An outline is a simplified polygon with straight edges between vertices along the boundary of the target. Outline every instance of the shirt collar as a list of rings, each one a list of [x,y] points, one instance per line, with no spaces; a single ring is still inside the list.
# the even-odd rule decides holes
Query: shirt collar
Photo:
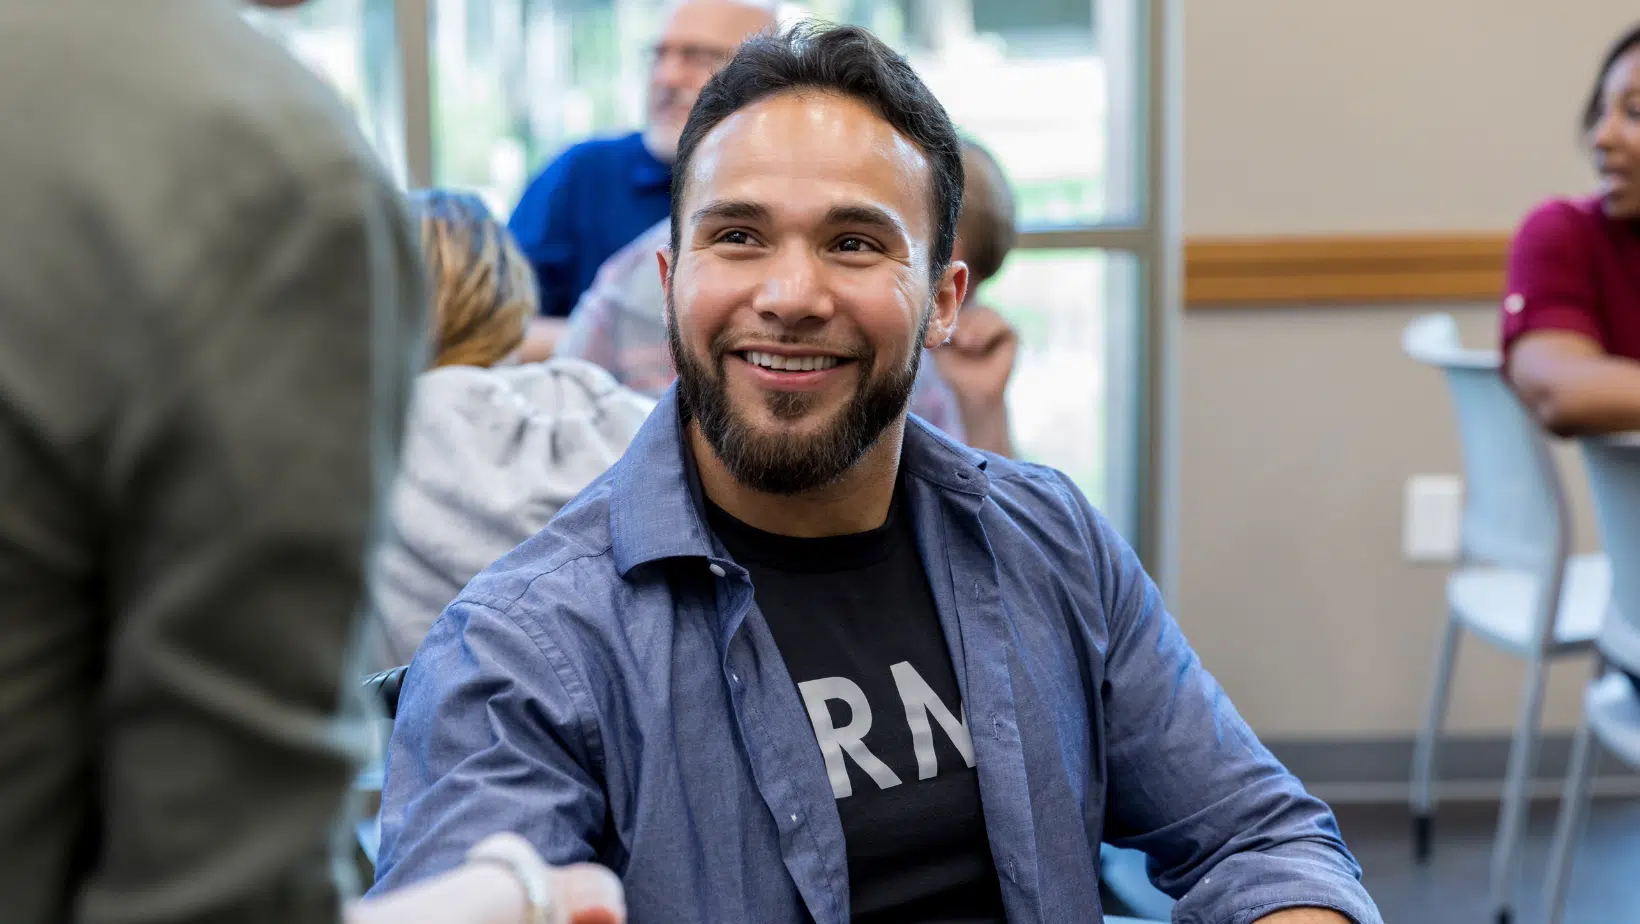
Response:
[[[667,390],[612,472],[611,538],[615,566],[623,577],[640,565],[671,558],[716,558],[720,556],[706,523],[698,479],[694,475],[674,385]],[[970,496],[973,506],[987,495],[989,487],[984,454],[958,444],[917,417],[909,417],[901,457],[903,473],[950,492]]]
[[[641,189],[656,189],[669,187],[671,182],[671,165],[659,161],[648,149],[643,140],[643,133],[637,132],[631,136],[633,149],[630,165],[630,179],[633,185]]]

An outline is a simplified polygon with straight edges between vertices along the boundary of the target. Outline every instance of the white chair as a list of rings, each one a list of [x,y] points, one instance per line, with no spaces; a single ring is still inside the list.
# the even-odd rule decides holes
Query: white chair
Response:
[[[1582,449],[1596,505],[1604,546],[1619,566],[1614,569],[1611,604],[1596,643],[1606,664],[1640,675],[1640,436],[1584,439]],[[1590,782],[1601,745],[1631,766],[1640,769],[1640,701],[1629,678],[1617,671],[1603,674],[1602,668],[1590,684],[1584,697],[1584,717],[1574,741],[1572,759],[1551,853],[1547,891],[1551,924],[1560,923],[1572,856],[1588,812]]]
[[[1602,555],[1569,557],[1570,525],[1564,494],[1545,437],[1503,379],[1497,351],[1463,349],[1452,317],[1439,313],[1418,318],[1403,333],[1403,348],[1411,358],[1443,371],[1457,417],[1466,483],[1460,562],[1446,582],[1447,618],[1426,717],[1415,747],[1411,800],[1416,854],[1422,860],[1430,850],[1436,751],[1449,700],[1450,682],[1463,628],[1527,662],[1527,683],[1510,752],[1491,870],[1491,903],[1500,924],[1510,921],[1523,837],[1528,782],[1535,765],[1547,661],[1590,650],[1610,594],[1610,567]]]

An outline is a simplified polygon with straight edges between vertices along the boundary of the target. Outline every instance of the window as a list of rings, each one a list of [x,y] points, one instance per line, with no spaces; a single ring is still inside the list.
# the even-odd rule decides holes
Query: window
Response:
[[[401,182],[406,178],[403,123],[398,80],[398,62],[395,0],[314,0],[297,8],[277,11],[247,7],[244,14],[249,23],[282,43],[293,55],[333,86],[358,117],[362,131]]]
[[[824,17],[864,24],[903,52],[944,104],[957,125],[988,148],[1005,167],[1014,186],[1023,228],[1082,226],[1131,209],[1131,196],[1111,195],[1113,178],[1127,183],[1131,177],[1107,170],[1113,148],[1131,148],[1135,132],[1130,120],[1116,117],[1131,109],[1129,101],[1112,98],[1131,92],[1133,80],[1111,80],[1109,72],[1131,70],[1134,57],[1129,43],[1114,33],[1128,16],[1108,14],[1110,35],[1092,32],[1094,5],[1053,0],[909,0],[817,0],[817,12]],[[1097,0],[1099,7],[1133,7],[1136,0]]]
[[[1065,470],[1133,541],[1165,584],[1161,522],[1169,500],[1162,481],[1162,370],[1176,290],[1177,249],[1166,208],[1169,178],[1162,169],[1161,85],[1173,5],[1169,0],[808,0],[807,9],[819,18],[866,25],[902,52],[941,98],[960,128],[993,151],[1015,188],[1022,239],[1003,272],[979,295],[1017,325],[1024,342],[1009,400],[1022,453]],[[338,86],[391,164],[417,164],[414,182],[479,189],[499,215],[508,213],[533,173],[565,147],[588,136],[633,130],[641,123],[647,72],[645,49],[655,38],[666,0],[318,0],[296,13],[256,16]]]
[[[1119,384],[1111,381],[1113,353],[1125,347],[1120,335],[1134,328],[1137,300],[1123,295],[1133,290],[1139,266],[1132,254],[1088,249],[1030,249],[1016,251],[982,294],[982,300],[1005,316],[1020,334],[1021,348],[1008,396],[1015,449],[1025,457],[1052,465],[1069,475],[1090,499],[1114,514],[1111,477],[1119,481],[1127,473],[1112,469],[1109,449],[1123,437],[1109,430],[1111,419],[1127,413],[1127,407],[1112,408],[1112,397],[1123,397]]]
[[[630,130],[641,123],[647,74],[645,48],[652,42],[665,0],[559,0],[431,0],[432,31],[433,175],[435,184],[476,189],[503,215],[515,203],[532,173],[563,148],[588,137]]]
[[[1153,77],[1146,68],[1159,44],[1162,9],[1142,0],[817,0],[821,16],[865,24],[901,50],[940,98],[959,128],[993,152],[1014,186],[1021,244],[979,297],[1005,315],[1021,334],[1021,351],[1008,400],[1019,453],[1064,470],[1158,568],[1160,505],[1150,435],[1156,432],[1152,358],[1159,356],[1167,242],[1157,225],[1155,172],[1141,166],[1156,147],[1146,113],[1156,111]]]

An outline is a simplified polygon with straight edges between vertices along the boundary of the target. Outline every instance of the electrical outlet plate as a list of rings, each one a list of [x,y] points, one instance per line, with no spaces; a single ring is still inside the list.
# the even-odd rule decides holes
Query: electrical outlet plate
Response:
[[[1463,507],[1463,482],[1459,476],[1448,474],[1427,474],[1410,476],[1405,487],[1403,529],[1403,553],[1410,562],[1454,563],[1460,554]]]

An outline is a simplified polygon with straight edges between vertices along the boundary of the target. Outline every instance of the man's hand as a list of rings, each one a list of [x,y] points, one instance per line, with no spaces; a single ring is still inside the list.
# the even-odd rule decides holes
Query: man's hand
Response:
[[[1006,456],[1014,455],[1005,400],[1005,392],[1017,358],[1019,342],[1017,332],[993,309],[972,303],[962,309],[957,327],[952,331],[949,341],[934,352],[936,366],[941,378],[954,392],[969,445]]]
[[[1312,908],[1295,908],[1281,911],[1259,919],[1255,924],[1352,924],[1351,920],[1332,910]]]

